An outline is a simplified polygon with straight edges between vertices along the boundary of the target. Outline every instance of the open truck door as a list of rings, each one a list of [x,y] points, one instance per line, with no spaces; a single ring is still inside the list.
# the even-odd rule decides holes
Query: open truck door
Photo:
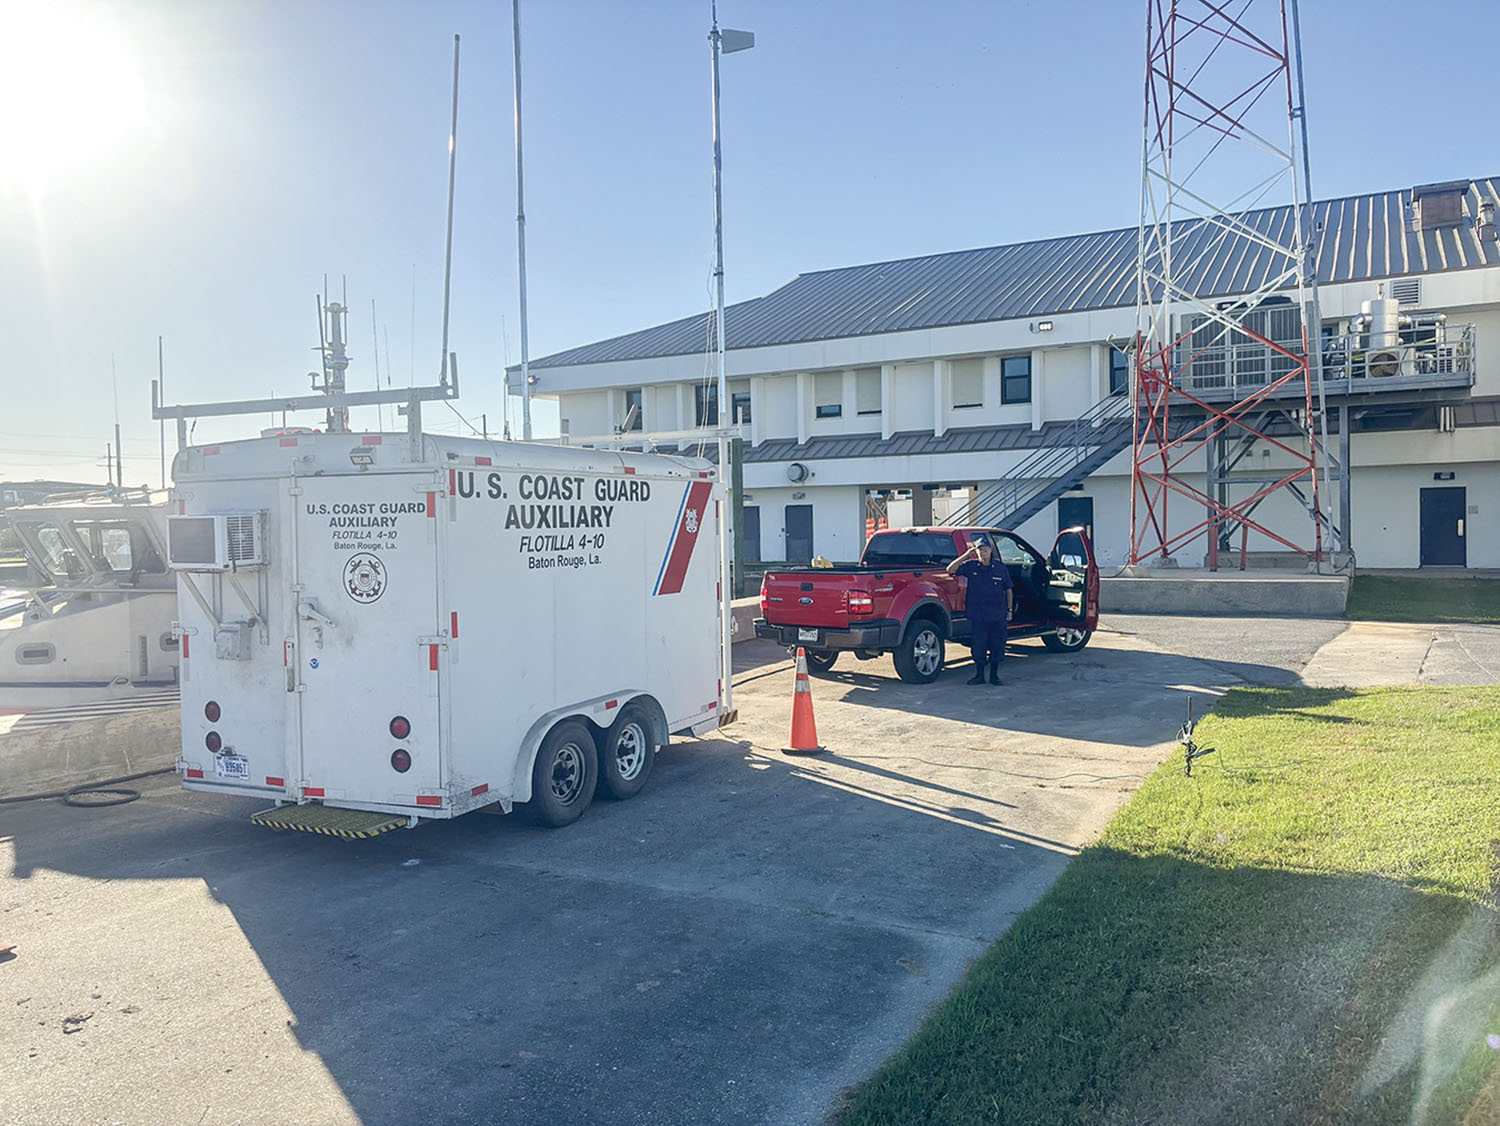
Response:
[[[1068,528],[1059,533],[1048,559],[1047,603],[1050,619],[1057,624],[1056,632],[1044,635],[1044,643],[1050,648],[1062,651],[1076,651],[1084,647],[1097,627],[1100,583],[1098,569],[1089,538],[1082,528]]]

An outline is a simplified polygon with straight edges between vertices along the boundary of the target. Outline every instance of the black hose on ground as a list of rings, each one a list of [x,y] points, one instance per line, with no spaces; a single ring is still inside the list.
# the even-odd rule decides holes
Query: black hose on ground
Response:
[[[122,783],[173,772],[176,767],[168,767],[85,784],[67,789],[6,797],[0,798],[0,805],[15,804],[57,798],[69,805],[84,808],[99,808],[127,803],[138,799],[142,795],[135,789],[119,788]],[[77,800],[92,794],[102,795],[102,800]]]

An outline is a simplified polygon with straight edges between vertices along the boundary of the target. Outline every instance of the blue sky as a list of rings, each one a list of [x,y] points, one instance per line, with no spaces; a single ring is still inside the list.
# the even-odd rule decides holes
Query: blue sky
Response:
[[[163,335],[169,399],[198,401],[304,392],[316,342],[314,293],[347,276],[355,387],[373,386],[371,299],[394,382],[431,382],[438,370],[452,35],[463,35],[451,347],[460,354],[464,415],[497,431],[505,411],[501,368],[519,358],[509,3],[372,0],[0,0],[0,71],[31,65],[31,81],[0,108],[0,480],[49,476],[94,479],[113,423],[111,359],[117,372],[128,484],[158,481],[158,461],[148,393]],[[720,23],[756,32],[757,48],[723,60],[726,274],[730,301],[766,293],[801,271],[1135,224],[1138,211],[1145,4],[1136,0],[1076,0],[1072,3],[721,0]],[[707,0],[522,0],[531,356],[536,356],[708,309],[713,254]],[[1489,89],[1500,9],[1489,3],[1302,2],[1314,195],[1322,197],[1500,172]],[[262,419],[205,420],[197,441],[248,435]],[[463,424],[440,405],[427,413],[430,428],[463,432]]]

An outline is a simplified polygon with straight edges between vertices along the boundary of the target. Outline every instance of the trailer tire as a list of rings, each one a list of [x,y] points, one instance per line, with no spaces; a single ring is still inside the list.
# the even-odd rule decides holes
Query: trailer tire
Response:
[[[921,616],[911,621],[893,653],[895,667],[900,679],[909,683],[926,684],[935,680],[941,672],[944,664],[944,644],[941,627],[930,618]]]
[[[838,657],[838,650],[810,650],[805,653],[809,672],[815,675],[826,675],[833,669]]]
[[[636,704],[630,704],[623,708],[613,724],[602,733],[599,748],[598,788],[601,795],[614,800],[623,800],[633,797],[643,789],[652,770],[658,747],[655,722],[648,710]]]
[[[539,824],[556,828],[565,826],[577,820],[592,801],[598,781],[598,758],[593,739],[586,725],[578,719],[568,719],[559,723],[550,730],[539,747],[532,773],[532,797],[525,807],[529,818]]]

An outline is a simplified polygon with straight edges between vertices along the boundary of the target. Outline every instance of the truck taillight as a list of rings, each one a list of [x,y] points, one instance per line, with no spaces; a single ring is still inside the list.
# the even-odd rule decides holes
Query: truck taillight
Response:
[[[764,577],[759,597],[759,604],[760,612],[763,617],[766,615],[768,607],[768,597],[766,587],[766,580]]]
[[[208,750],[213,753],[218,753],[222,747],[222,740],[220,735],[215,731],[209,731],[205,738],[205,745]]]
[[[409,737],[411,730],[411,726],[409,721],[406,717],[398,715],[393,718],[390,722],[389,727],[390,734],[397,739],[405,739]]]
[[[212,700],[206,703],[204,710],[205,718],[211,723],[217,723],[221,717],[221,709],[219,704]]]
[[[412,762],[410,754],[406,750],[397,748],[392,754],[390,759],[391,765],[397,772],[404,773],[410,769]]]
[[[874,610],[873,596],[869,592],[858,590],[850,590],[847,596],[847,606],[850,614],[872,614]]]

